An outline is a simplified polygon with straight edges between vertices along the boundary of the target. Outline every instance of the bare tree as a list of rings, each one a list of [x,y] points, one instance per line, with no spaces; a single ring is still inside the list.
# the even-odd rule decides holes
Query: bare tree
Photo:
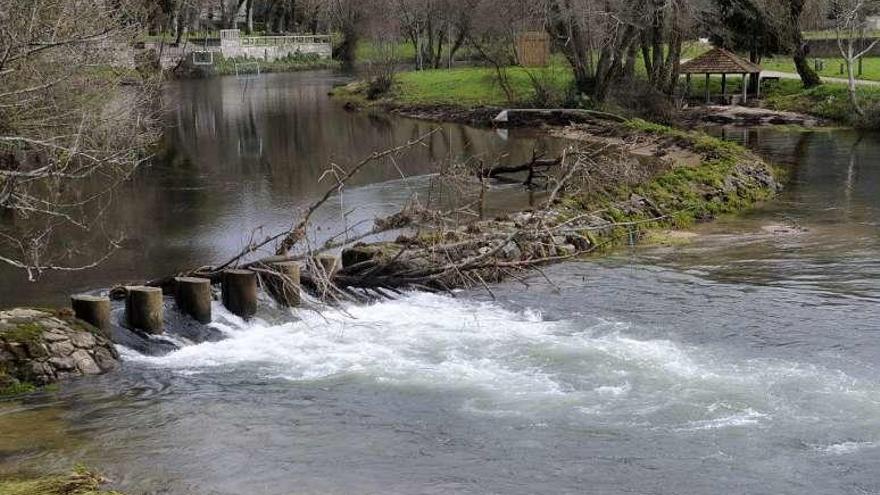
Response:
[[[93,266],[109,254],[118,243],[118,233],[103,232],[100,217],[107,206],[115,186],[127,178],[147,157],[144,149],[157,138],[152,101],[154,82],[146,67],[135,84],[121,86],[126,79],[133,83],[131,75],[110,69],[125,60],[129,44],[141,30],[142,12],[134,1],[118,0],[112,3],[101,0],[43,0],[30,2],[0,0],[0,206],[6,220],[0,220],[0,262],[27,271],[32,280],[45,270],[73,270]],[[98,246],[73,246],[63,240],[72,228],[92,233]]]
[[[838,49],[847,69],[848,86],[848,95],[852,109],[859,115],[864,115],[864,111],[858,100],[854,66],[859,60],[873,49],[880,40],[876,39],[860,49],[856,49],[856,43],[862,39],[866,22],[866,16],[875,12],[880,6],[876,1],[868,0],[833,0],[831,7],[831,14],[834,21]]]
[[[331,23],[341,36],[342,40],[336,49],[336,57],[346,63],[354,63],[356,55],[357,47],[361,40],[363,24],[371,10],[371,0],[331,0],[327,5],[328,13]]]

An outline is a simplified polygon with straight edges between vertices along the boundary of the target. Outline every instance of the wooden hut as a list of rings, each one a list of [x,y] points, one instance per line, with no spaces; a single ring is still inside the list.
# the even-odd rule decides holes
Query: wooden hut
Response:
[[[686,76],[686,96],[690,95],[692,75],[705,75],[706,86],[705,91],[706,102],[710,103],[711,99],[710,88],[710,79],[712,75],[721,75],[722,101],[727,102],[727,75],[742,75],[742,103],[747,102],[750,75],[757,74],[758,83],[754,93],[760,97],[760,81],[761,67],[733,53],[721,48],[715,48],[681,64],[680,73]]]

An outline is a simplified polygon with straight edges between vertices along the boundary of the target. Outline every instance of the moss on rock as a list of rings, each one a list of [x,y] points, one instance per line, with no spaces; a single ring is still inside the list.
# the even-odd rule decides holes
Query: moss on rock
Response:
[[[84,468],[77,468],[72,472],[67,474],[40,476],[23,476],[0,480],[0,492],[4,495],[123,495],[119,492],[102,490],[101,486],[107,481],[99,475]]]

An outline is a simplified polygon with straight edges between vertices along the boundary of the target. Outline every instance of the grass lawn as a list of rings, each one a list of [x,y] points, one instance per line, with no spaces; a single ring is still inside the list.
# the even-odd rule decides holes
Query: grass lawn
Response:
[[[493,68],[476,67],[403,72],[398,74],[391,98],[399,103],[421,105],[449,105],[465,107],[486,106],[515,107],[554,107],[572,104],[571,94],[573,83],[571,70],[563,58],[556,57],[550,67],[541,69],[508,68],[507,73],[513,93],[510,99],[503,91]],[[845,85],[841,83],[826,83],[816,88],[804,90],[798,79],[785,79],[762,86],[762,104],[769,109],[799,112],[850,125],[873,126],[869,119],[858,118],[850,108]],[[870,115],[880,115],[880,87],[860,86],[858,90],[863,106]],[[694,101],[700,101],[705,90],[705,78],[697,76],[692,79],[691,94]],[[727,92],[731,95],[741,94],[743,78],[735,74],[727,79]],[[712,76],[709,81],[711,93],[716,100],[721,91],[721,76]],[[538,98],[532,76],[554,96],[550,100]],[[685,80],[683,76],[679,81],[679,95],[683,95]],[[356,90],[347,96],[363,98],[363,94]],[[637,68],[637,74],[643,73],[643,69]],[[875,68],[880,72],[880,63]],[[872,59],[873,64],[880,59]]]
[[[773,58],[765,58],[761,63],[762,69],[777,71],[795,73],[796,71],[794,63],[790,57],[775,57]],[[846,78],[846,70],[842,59],[838,58],[825,58],[820,60],[824,61],[824,70],[819,71],[820,76],[829,77]],[[856,78],[867,80],[880,81],[880,57],[865,57],[862,62],[863,72],[861,76]],[[814,59],[810,59],[811,66]],[[843,66],[843,70],[841,73],[841,66]],[[857,70],[857,65],[853,70]]]
[[[850,108],[845,84],[826,83],[814,88],[804,90],[798,80],[782,80],[766,92],[764,103],[767,108],[805,113],[844,123],[865,125],[867,122],[858,122],[858,118]],[[862,86],[857,89],[861,103],[870,116],[880,111],[880,87]]]
[[[529,73],[544,85],[560,95],[565,95],[573,81],[571,71],[565,66],[557,63],[548,68],[536,69],[526,69],[515,66],[506,70],[514,96],[510,102],[497,79],[495,70],[491,68],[459,68],[448,70],[432,70],[405,72],[398,75],[396,93],[396,99],[404,103],[421,104],[446,104],[468,106],[504,106],[514,104],[527,105],[535,99],[535,91]]]
[[[336,68],[340,66],[340,62],[330,59],[326,59],[313,55],[307,55],[290,56],[272,61],[267,61],[255,59],[228,59],[221,57],[215,57],[213,69],[215,75],[231,75],[236,74],[236,67],[240,73],[255,73],[258,66],[261,73],[276,72],[290,72]]]

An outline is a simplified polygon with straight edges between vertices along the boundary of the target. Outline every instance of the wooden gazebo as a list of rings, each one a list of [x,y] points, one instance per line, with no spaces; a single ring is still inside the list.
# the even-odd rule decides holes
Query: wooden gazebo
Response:
[[[757,96],[760,96],[760,79],[761,67],[733,53],[721,48],[715,48],[681,64],[680,73],[686,75],[686,93],[689,97],[691,86],[691,76],[697,74],[704,74],[706,79],[705,92],[706,100],[708,104],[711,98],[710,89],[710,78],[712,74],[721,75],[722,100],[726,100],[727,92],[727,78],[728,74],[741,75],[743,79],[742,88],[742,103],[746,102],[748,97],[749,77],[754,74],[758,74],[758,84],[755,90]]]

